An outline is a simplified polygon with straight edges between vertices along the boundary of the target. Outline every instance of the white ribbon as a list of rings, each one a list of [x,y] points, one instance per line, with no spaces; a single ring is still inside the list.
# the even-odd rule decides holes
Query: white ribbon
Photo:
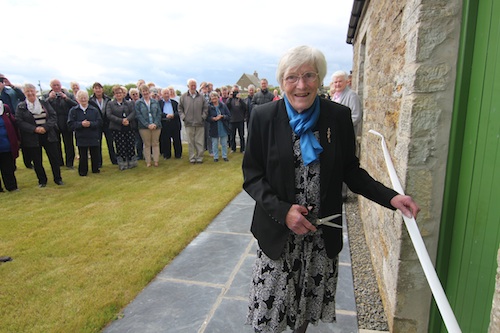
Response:
[[[405,224],[428,282],[448,332],[453,333],[460,333],[461,330],[449,303],[425,246],[414,217],[409,218],[402,214]],[[381,138],[381,143],[386,164],[394,190],[399,193],[404,195],[404,192],[394,167],[383,135],[373,130],[369,130],[369,133],[377,135]]]

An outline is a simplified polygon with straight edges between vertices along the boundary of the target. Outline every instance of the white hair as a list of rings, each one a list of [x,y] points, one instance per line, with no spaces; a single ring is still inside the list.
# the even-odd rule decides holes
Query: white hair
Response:
[[[340,70],[335,72],[334,72],[331,77],[331,81],[335,81],[333,80],[338,77],[342,77],[346,80],[348,79],[348,75],[347,72]]]

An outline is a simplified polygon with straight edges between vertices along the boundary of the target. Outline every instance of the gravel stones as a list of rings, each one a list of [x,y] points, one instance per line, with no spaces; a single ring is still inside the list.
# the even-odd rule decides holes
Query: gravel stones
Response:
[[[358,320],[358,325],[360,329],[380,331],[389,331],[387,320],[384,310],[371,260],[370,255],[365,239],[365,235],[359,213],[357,195],[349,192],[347,201],[345,204],[346,216],[348,228],[349,247],[350,245],[354,289]]]

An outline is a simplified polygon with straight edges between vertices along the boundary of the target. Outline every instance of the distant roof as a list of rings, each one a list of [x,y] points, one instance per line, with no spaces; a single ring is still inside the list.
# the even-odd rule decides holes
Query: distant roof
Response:
[[[236,84],[238,84],[243,90],[247,90],[247,87],[251,84],[256,85],[254,86],[259,87],[260,85],[260,79],[255,75],[256,73],[256,71],[254,75],[244,73],[237,82]]]

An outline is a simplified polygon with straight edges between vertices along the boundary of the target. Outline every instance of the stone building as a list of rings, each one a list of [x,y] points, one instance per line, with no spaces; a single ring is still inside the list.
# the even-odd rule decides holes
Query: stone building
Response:
[[[260,86],[260,80],[256,71],[254,71],[253,75],[244,73],[237,82],[236,84],[240,86],[242,90],[246,91],[248,86],[252,84],[257,88],[261,87]]]
[[[384,135],[400,180],[406,193],[411,194],[423,208],[417,222],[431,259],[435,261],[436,269],[458,322],[463,332],[486,332],[490,326],[490,332],[500,332],[500,280],[495,294],[495,281],[497,274],[497,254],[500,241],[500,172],[495,172],[500,164],[500,79],[499,52],[500,28],[500,1],[490,0],[371,0],[354,0],[346,42],[353,44],[353,87],[362,100],[364,113],[360,160],[362,165],[376,178],[390,187],[390,182],[378,137],[368,133],[371,128]],[[360,211],[391,332],[446,332],[439,312],[432,302],[432,294],[400,214],[385,209],[365,199],[359,198]]]

